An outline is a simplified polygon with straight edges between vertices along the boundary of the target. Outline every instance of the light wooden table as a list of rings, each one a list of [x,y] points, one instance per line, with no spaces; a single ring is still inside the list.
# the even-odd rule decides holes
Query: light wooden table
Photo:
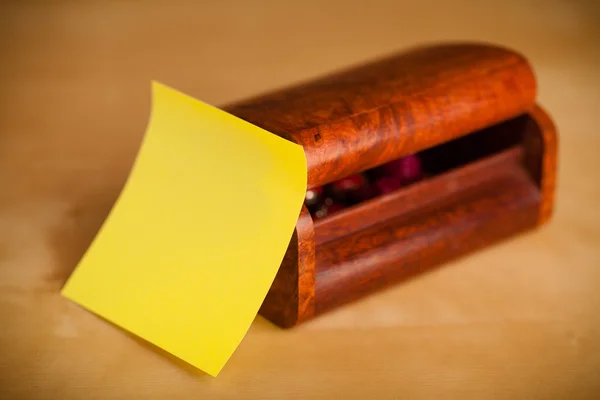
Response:
[[[556,399],[600,397],[600,137],[600,36],[598,7],[594,1],[348,1],[221,1],[213,2],[146,1],[142,2],[2,2],[0,15],[0,397],[19,399],[134,399],[266,398],[280,399],[489,398]],[[61,298],[57,292],[101,224],[121,188],[145,128],[149,109],[149,80],[156,79],[216,105],[271,89],[426,41],[474,38],[508,45],[529,56],[539,77],[541,102],[553,116],[561,134],[559,185],[556,214],[550,225],[449,265],[442,269],[349,306],[292,331],[280,331],[259,317],[218,379],[197,373]]]

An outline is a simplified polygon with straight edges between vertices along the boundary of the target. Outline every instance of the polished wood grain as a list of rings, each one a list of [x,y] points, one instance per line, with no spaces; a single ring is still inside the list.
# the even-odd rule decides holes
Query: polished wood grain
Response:
[[[305,149],[309,170],[308,187],[318,186],[376,166],[404,155],[416,152],[516,116],[532,106],[536,95],[536,85],[533,73],[527,61],[521,55],[495,46],[466,43],[421,47],[299,85],[225,107],[227,111],[265,129],[302,145]]]
[[[448,176],[434,182],[423,182],[421,187],[414,187],[414,198],[407,198],[408,207],[403,205],[397,208],[399,214],[371,228],[353,232],[317,248],[317,283],[316,290],[318,314],[409,277],[440,265],[457,257],[493,244],[499,240],[535,226],[539,209],[540,195],[525,172],[517,165],[492,163],[488,166],[475,166],[471,176],[465,176],[457,185],[466,185],[458,190],[445,192],[443,187],[454,178]],[[416,203],[421,196],[427,198],[436,196],[435,200],[423,205]],[[478,180],[484,175],[486,180],[470,187],[468,179]],[[418,208],[411,212],[406,208]]]
[[[536,85],[532,69],[523,57],[508,50],[482,44],[444,44],[419,48],[381,60],[227,107],[228,111],[303,146],[307,155],[309,185],[320,185],[416,152],[422,160],[427,178],[393,193],[375,198],[315,222],[304,208],[282,266],[261,310],[263,315],[280,326],[289,328],[320,314],[412,276],[531,228],[547,220],[552,208],[556,162],[556,132],[549,117],[535,103]]]
[[[482,185],[507,164],[518,164],[524,155],[521,146],[515,146],[499,153],[480,161],[438,176],[432,177],[402,190],[396,191],[359,204],[344,211],[327,218],[315,221],[316,241],[318,246],[344,236],[350,231],[359,231],[385,222],[392,218],[426,208],[442,198]]]
[[[260,310],[261,314],[283,327],[290,327],[308,319],[314,315],[315,305],[315,239],[312,219],[307,209],[303,207],[292,238],[287,250],[280,268]]]

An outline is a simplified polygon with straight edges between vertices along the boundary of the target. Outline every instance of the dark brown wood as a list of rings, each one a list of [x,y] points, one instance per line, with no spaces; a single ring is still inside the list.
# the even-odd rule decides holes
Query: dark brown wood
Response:
[[[397,191],[359,204],[314,223],[307,209],[303,208],[293,237],[280,269],[261,309],[261,314],[281,327],[290,327],[350,301],[545,222],[551,216],[555,186],[557,143],[556,130],[547,114],[535,103],[536,85],[532,69],[523,57],[508,50],[486,45],[458,44],[420,48],[230,106],[226,110],[250,122],[303,146],[307,156],[309,188],[318,186],[416,152],[427,167],[428,178]]]

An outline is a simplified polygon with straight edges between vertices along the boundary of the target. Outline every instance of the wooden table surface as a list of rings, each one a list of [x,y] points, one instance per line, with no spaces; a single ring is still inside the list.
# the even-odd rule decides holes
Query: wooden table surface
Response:
[[[600,190],[599,181],[600,47],[599,8],[594,1],[346,1],[221,1],[215,2],[143,1],[2,2],[0,13],[0,397],[15,399],[162,399],[247,398],[278,399],[491,398],[556,399],[600,397]],[[280,331],[258,316],[246,338],[217,379],[194,371],[61,298],[58,291],[100,226],[124,182],[149,116],[149,80],[157,79],[217,106],[426,41],[473,39],[505,44],[529,56],[538,74],[540,102],[551,112],[561,135],[557,208],[552,222],[540,230],[523,235],[330,314],[291,331]]]

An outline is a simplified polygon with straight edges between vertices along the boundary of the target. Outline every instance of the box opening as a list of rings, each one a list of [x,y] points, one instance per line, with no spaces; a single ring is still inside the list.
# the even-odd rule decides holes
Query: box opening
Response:
[[[364,181],[354,178],[347,184],[336,187],[334,182],[323,188],[320,196],[341,195],[347,206],[320,217],[313,211],[315,250],[317,312],[321,312],[351,299],[361,293],[397,280],[409,277],[430,266],[438,265],[440,260],[451,259],[536,225],[541,201],[539,173],[542,159],[540,130],[531,117],[525,115],[420,152],[409,166],[420,166],[419,177],[407,173],[406,181],[386,193],[366,194],[367,198],[352,203],[353,197],[346,195],[341,189],[348,188],[355,190],[351,183],[368,185],[395,172],[395,167],[388,170],[382,166],[364,172]]]
[[[470,134],[411,155],[406,156],[376,167],[308,191],[304,202],[315,221],[320,221],[350,209],[360,204],[391,193],[403,190],[420,182],[460,168],[523,144],[527,116],[521,116],[516,118]]]
[[[487,181],[491,181],[508,170],[518,170],[531,178],[535,171],[528,171],[529,160],[525,158],[526,148],[530,134],[531,119],[527,114],[518,117],[391,162],[308,191],[305,203],[314,220],[316,240],[320,244],[388,220],[404,213],[420,210],[442,198],[476,188]]]

